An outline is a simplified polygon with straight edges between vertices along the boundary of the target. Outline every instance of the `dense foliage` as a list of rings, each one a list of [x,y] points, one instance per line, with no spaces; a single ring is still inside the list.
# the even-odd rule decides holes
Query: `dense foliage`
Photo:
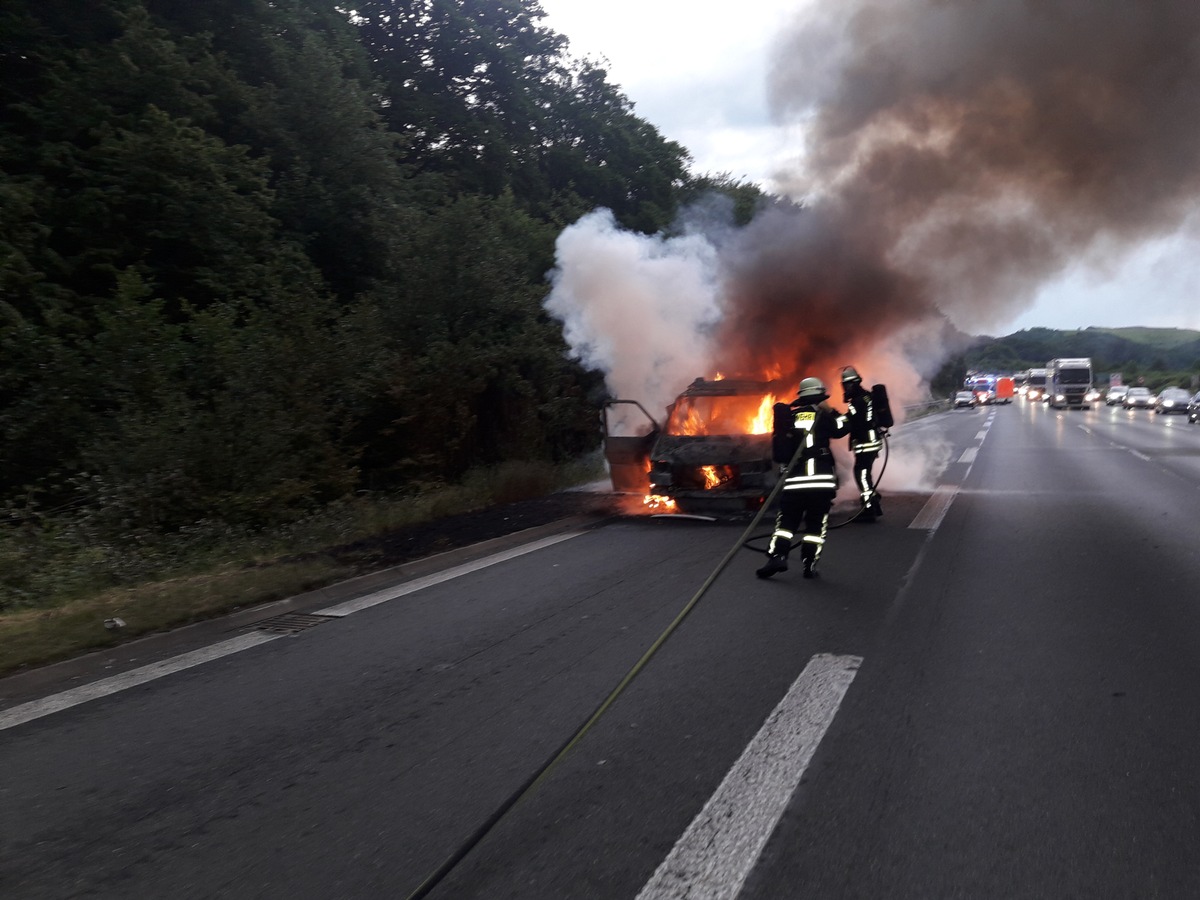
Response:
[[[0,502],[13,529],[69,528],[95,538],[144,541],[213,521],[250,529],[283,522],[357,491],[391,489],[511,459],[564,460],[596,446],[597,376],[567,359],[560,329],[542,310],[554,239],[564,225],[597,206],[610,207],[626,227],[656,232],[669,224],[681,200],[707,185],[748,200],[746,184],[688,175],[688,153],[640,118],[598,65],[570,57],[565,39],[542,26],[537,0],[367,0],[350,14],[320,0],[97,0],[82,7],[59,0],[29,0],[0,7],[0,460]]]

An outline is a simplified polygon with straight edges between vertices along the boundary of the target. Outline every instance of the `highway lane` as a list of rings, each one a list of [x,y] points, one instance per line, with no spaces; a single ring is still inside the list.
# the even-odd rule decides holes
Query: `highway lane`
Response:
[[[1200,833],[1200,728],[1195,685],[1200,684],[1200,582],[1196,526],[1200,429],[1184,432],[1172,423],[1024,405],[999,409],[962,487],[919,567],[903,609],[861,671],[745,896],[906,897],[1180,897],[1200,895],[1200,867],[1195,849]],[[1170,466],[1148,451],[1170,446]]]
[[[795,572],[761,583],[751,573],[762,557],[743,552],[652,663],[566,760],[453,872],[435,897],[636,897],[813,658],[824,653],[863,659],[805,774],[739,896],[1196,896],[1196,707],[1197,571],[1193,527],[1200,428],[1106,416],[1107,410],[1060,412],[1018,405],[942,414],[898,429],[895,444],[940,448],[946,497],[936,531],[910,527],[930,497],[889,493],[884,522],[833,531],[821,581],[804,583]],[[739,534],[739,527],[681,521],[621,520],[567,541],[129,691],[0,732],[0,892],[5,896],[329,897],[404,896],[573,731],[676,615]]]
[[[102,896],[257,897],[404,896],[576,728],[671,621],[742,531],[741,527],[672,520],[628,520],[188,671],[0,731],[0,838],[0,895],[24,897]],[[635,894],[811,657],[855,644],[899,583],[924,535],[899,529],[870,574],[853,565],[872,529],[839,532],[824,581],[803,592],[798,576],[765,585],[752,576],[762,557],[744,552],[684,626],[588,739],[458,872],[466,886],[447,886],[448,896],[570,896],[581,883],[597,895]],[[896,515],[913,514],[921,502],[897,497]]]
[[[1174,414],[1157,415],[1144,410],[1125,410],[1119,407],[1107,407],[1102,405],[1086,414],[1085,424],[1097,434],[1129,452],[1143,462],[1147,461],[1176,473],[1193,482],[1200,478],[1200,459],[1195,452],[1196,442],[1200,437],[1200,425],[1188,423],[1186,415]]]

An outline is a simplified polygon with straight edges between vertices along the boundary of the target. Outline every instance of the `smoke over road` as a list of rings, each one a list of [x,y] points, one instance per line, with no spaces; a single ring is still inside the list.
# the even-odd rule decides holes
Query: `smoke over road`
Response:
[[[1024,308],[1041,282],[1075,262],[1109,268],[1143,241],[1179,230],[1196,211],[1200,180],[1200,5],[1188,0],[1101,3],[1081,0],[845,0],[815,8],[777,46],[769,89],[777,115],[809,119],[808,143],[794,171],[779,173],[783,193],[814,198],[865,253],[918,280],[924,296],[963,328],[988,328]]]
[[[1195,226],[1200,175],[1200,5],[1191,0],[1097,2],[1090,0],[841,0],[812,5],[778,41],[768,86],[775,114],[808,125],[794,166],[778,173],[774,191],[791,201],[771,205],[744,228],[692,226],[678,242],[623,233],[608,220],[586,219],[562,234],[549,309],[567,324],[568,338],[581,358],[606,370],[612,390],[661,408],[694,376],[714,373],[836,376],[840,365],[856,364],[869,382],[886,381],[896,405],[924,396],[928,379],[949,352],[947,323],[975,334],[1003,324],[1028,306],[1043,282],[1076,264],[1110,268],[1145,241]],[[670,261],[671,275],[656,281],[640,274]],[[612,250],[619,244],[640,263],[629,267]],[[608,259],[583,277],[580,261]]]

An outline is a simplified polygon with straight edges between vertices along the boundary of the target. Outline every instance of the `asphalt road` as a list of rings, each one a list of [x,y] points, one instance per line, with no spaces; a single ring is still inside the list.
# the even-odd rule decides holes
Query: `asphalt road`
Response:
[[[1107,408],[1063,412],[1022,403],[945,413],[895,429],[896,472],[910,470],[919,449],[942,460],[937,491],[887,492],[883,522],[834,530],[816,582],[791,571],[764,583],[752,575],[762,556],[740,551],[653,660],[548,777],[504,818],[430,896],[447,898],[886,897],[1200,897],[1200,653],[1200,570],[1195,522],[1200,478],[1200,429],[1182,419]],[[281,636],[242,618],[176,646],[62,671],[64,680],[0,689],[0,838],[0,897],[405,897],[575,731],[671,623],[739,539],[745,524],[619,518],[589,529],[569,523],[478,552],[449,555],[308,606],[311,627]],[[239,652],[199,661],[211,644]]]

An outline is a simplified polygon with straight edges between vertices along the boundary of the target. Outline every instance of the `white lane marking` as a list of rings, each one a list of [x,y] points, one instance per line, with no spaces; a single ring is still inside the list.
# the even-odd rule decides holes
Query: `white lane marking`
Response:
[[[975,438],[976,440],[983,441],[987,436],[987,430],[982,430],[978,432]]]
[[[1150,457],[1134,449],[1130,448],[1125,448],[1133,455],[1138,458],[1144,461],[1148,462],[1152,461]]]
[[[729,900],[736,897],[776,826],[820,742],[833,719],[862,661],[860,657],[821,654],[813,657],[672,850],[639,894],[637,900]]]
[[[914,529],[935,531],[940,525],[958,491],[955,485],[944,484],[939,485],[921,510],[908,527]]]
[[[257,632],[236,637],[217,644],[109,677],[96,682],[13,707],[0,713],[0,731],[5,729],[137,686],[144,683],[277,639],[283,635],[264,632]]]
[[[392,587],[317,611],[316,615],[340,617],[389,601],[526,554],[577,537],[585,532],[578,531],[553,536],[459,566],[397,586]]]
[[[256,646],[283,636],[266,632],[254,632],[66,691],[0,711],[0,731],[96,699]],[[553,545],[584,533],[571,532],[540,540],[389,589],[379,591],[315,613],[323,616],[341,617],[477,570]]]
[[[958,461],[960,463],[972,463],[975,461],[979,448],[975,447],[965,449]]]

